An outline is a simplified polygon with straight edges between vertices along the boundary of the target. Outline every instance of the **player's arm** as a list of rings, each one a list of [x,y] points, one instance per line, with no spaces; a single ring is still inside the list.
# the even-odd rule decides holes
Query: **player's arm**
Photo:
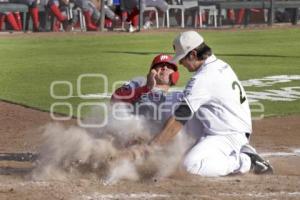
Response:
[[[180,130],[188,120],[192,118],[195,112],[199,109],[201,105],[205,104],[210,99],[210,95],[207,89],[206,84],[206,80],[196,80],[196,78],[192,78],[188,83],[184,92],[183,100],[178,107],[175,112],[173,116],[168,120],[163,129],[153,140],[151,143],[162,144],[168,143]]]
[[[147,84],[144,86],[139,87],[135,88],[127,87],[126,85],[122,87],[117,89],[112,96],[111,99],[112,102],[116,102],[119,101],[129,103],[134,103],[145,93],[147,93],[153,89],[156,85],[155,77],[157,74],[157,73],[154,69],[150,71],[147,76]]]
[[[168,143],[179,131],[180,131],[183,126],[181,122],[180,124],[179,120],[178,122],[174,116],[171,116],[167,121],[162,131],[154,137],[150,144],[151,145],[156,145],[154,144],[161,145]]]
[[[162,145],[167,143],[178,134],[178,133],[182,128],[187,121],[191,118],[193,114],[191,110],[184,100],[176,110],[173,117],[172,115],[167,121],[162,131],[154,137],[150,144],[152,145],[153,144]]]
[[[169,142],[174,138],[182,128],[187,121],[193,116],[193,114],[191,110],[184,100],[176,110],[174,116],[170,117],[167,121],[162,131],[154,137],[151,141],[149,145],[140,145],[134,146],[131,148],[127,150],[122,151],[115,159],[117,160],[122,158],[123,159],[135,160],[139,158],[144,158],[148,156],[146,155],[149,155],[153,149],[153,147],[157,145],[161,146],[168,143]]]
[[[150,90],[147,86],[146,84],[145,86],[134,88],[122,87],[117,89],[113,94],[111,98],[111,102],[121,102],[130,103],[134,103],[145,93],[149,92]]]

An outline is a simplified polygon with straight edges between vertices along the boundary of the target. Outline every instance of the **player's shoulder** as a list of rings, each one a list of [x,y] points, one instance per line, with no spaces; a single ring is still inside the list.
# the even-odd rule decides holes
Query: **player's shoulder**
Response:
[[[215,59],[207,65],[205,66],[205,70],[203,70],[202,75],[203,75],[208,79],[211,81],[216,81],[219,79],[216,77],[222,76],[222,77],[227,74],[232,72],[232,69],[230,65],[226,62],[221,59],[214,57]]]
[[[214,70],[219,70],[221,68],[225,69],[227,68],[231,68],[229,64],[223,60],[215,57],[214,55],[214,57],[215,59],[209,63],[209,67],[206,67],[211,70],[207,70],[211,72]]]
[[[146,84],[146,79],[147,78],[143,77],[138,76],[140,77],[135,77],[132,79],[128,81],[125,81],[123,85],[121,86],[124,88],[130,89],[134,89],[142,86]]]
[[[203,68],[208,67],[206,68],[211,69],[211,66],[218,67],[220,67],[226,65],[230,65],[221,59],[217,57],[213,54],[205,60],[204,66],[206,66]]]
[[[206,90],[208,86],[206,85],[208,85],[208,81],[207,80],[209,79],[205,79],[208,77],[202,76],[193,76],[187,83],[185,88],[184,91],[184,95],[187,96],[192,93],[193,93],[192,91]]]
[[[205,88],[209,87],[217,81],[219,81],[221,74],[222,74],[226,71],[231,70],[231,68],[228,64],[221,60],[218,59],[213,62],[213,63],[203,66],[203,68],[199,70],[192,76],[187,85],[190,87]]]

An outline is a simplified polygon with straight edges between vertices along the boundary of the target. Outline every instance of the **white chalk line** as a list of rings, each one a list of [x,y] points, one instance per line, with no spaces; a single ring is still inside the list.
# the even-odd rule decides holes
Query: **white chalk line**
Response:
[[[95,193],[91,195],[82,195],[80,199],[87,200],[99,200],[122,199],[147,199],[164,198],[168,198],[171,196],[169,195],[164,194],[146,193],[134,193],[128,194],[124,193],[114,194],[105,194]],[[242,196],[246,196],[258,198],[268,197],[279,196],[300,196],[300,192],[276,192],[262,193],[258,193],[254,191],[255,192],[241,193],[220,193],[217,195],[222,196],[230,196],[235,197]],[[300,158],[300,149],[293,149],[292,152],[268,152],[259,154],[265,157],[280,157],[299,156]],[[4,183],[0,183],[0,187],[2,187],[2,189],[6,187],[19,185],[20,186],[32,185],[47,186],[51,183],[43,181],[42,181],[31,181],[27,182],[21,182],[5,184]],[[204,197],[206,195],[199,195],[195,194],[194,196],[200,197]]]
[[[91,195],[83,195],[81,196],[83,200],[100,200],[121,199],[146,199],[165,198],[169,198],[172,196],[164,194],[146,193],[137,193],[125,194],[127,193],[108,194],[95,193]],[[285,197],[289,196],[290,197],[296,197],[300,196],[300,192],[299,191],[293,192],[283,192],[285,191],[277,192],[262,192],[252,191],[254,192],[240,193],[218,193],[217,196],[238,197],[245,196],[258,198],[273,197],[285,196]],[[218,199],[217,197],[213,197],[205,195],[193,194],[192,196],[196,197],[200,197],[205,198],[203,197],[208,197],[211,199]]]
[[[163,194],[147,193],[135,193],[127,194],[123,193],[111,194],[107,194],[95,193],[92,195],[82,195],[81,198],[83,200],[101,200],[120,199],[148,199],[163,198],[172,199],[172,195]],[[194,197],[195,198],[199,199],[203,198],[207,198],[213,200],[220,200],[220,199],[216,197],[212,197],[211,195],[192,194],[190,195]],[[179,196],[177,195],[176,195],[177,197]]]
[[[300,149],[293,149],[292,152],[268,152],[260,153],[261,156],[266,157],[286,157],[295,156],[300,157]]]
[[[84,195],[83,194],[82,199],[87,200],[101,200],[118,199],[146,199],[163,198],[168,198],[171,196],[164,194],[146,193],[132,193],[128,194],[124,193],[110,194],[107,194],[95,193],[91,195]]]
[[[260,198],[268,197],[281,196],[300,196],[300,192],[299,191],[295,192],[282,192],[284,191],[278,192],[268,192],[264,193],[255,191],[251,192],[245,193],[220,193],[217,195],[224,196],[228,196],[235,197],[244,196]]]
[[[294,149],[294,152],[298,154],[300,154],[300,149]]]
[[[22,187],[30,185],[32,186],[33,185],[46,187],[50,185],[51,183],[52,182],[42,181],[27,181],[23,182],[15,182],[11,183],[13,182],[7,183],[0,183],[0,187],[7,187],[20,186]]]

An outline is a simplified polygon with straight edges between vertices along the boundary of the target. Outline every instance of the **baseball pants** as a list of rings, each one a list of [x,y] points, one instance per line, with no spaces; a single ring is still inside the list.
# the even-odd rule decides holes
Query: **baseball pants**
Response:
[[[230,174],[239,173],[245,173],[249,171],[251,166],[251,162],[250,157],[245,154],[240,152],[242,146],[248,143],[248,140],[244,134],[238,134],[224,135],[211,135],[203,137],[198,143],[189,150],[184,159],[183,165],[186,170],[190,173],[208,177],[212,177],[225,176]]]
[[[146,6],[151,7],[155,7],[164,12],[167,10],[168,6],[168,5],[165,0],[141,0],[142,7],[145,8]],[[135,7],[139,7],[139,3],[138,0],[126,0],[128,1],[124,1],[124,4],[125,10],[130,11],[132,11]]]

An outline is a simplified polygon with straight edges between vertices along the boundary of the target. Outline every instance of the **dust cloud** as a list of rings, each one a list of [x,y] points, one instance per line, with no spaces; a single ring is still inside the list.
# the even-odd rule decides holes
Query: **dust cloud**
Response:
[[[77,126],[66,127],[58,123],[53,123],[49,124],[44,128],[43,135],[43,141],[39,151],[39,159],[35,162],[35,167],[30,177],[34,180],[64,180],[78,178],[86,176],[92,176],[100,179],[103,183],[108,184],[116,183],[121,180],[127,180],[136,181],[154,178],[168,177],[178,170],[183,155],[189,145],[189,140],[183,139],[184,134],[180,133],[168,146],[160,147],[151,146],[149,155],[137,157],[134,159],[119,156],[122,152],[135,149],[147,143],[153,137],[152,130],[158,127],[153,127],[142,117],[133,116],[125,111],[122,115],[127,117],[126,120],[117,119],[110,114],[108,115],[107,123],[104,127],[98,128],[85,128]],[[84,120],[85,123],[93,124],[98,123],[99,119],[104,118],[96,107]]]

